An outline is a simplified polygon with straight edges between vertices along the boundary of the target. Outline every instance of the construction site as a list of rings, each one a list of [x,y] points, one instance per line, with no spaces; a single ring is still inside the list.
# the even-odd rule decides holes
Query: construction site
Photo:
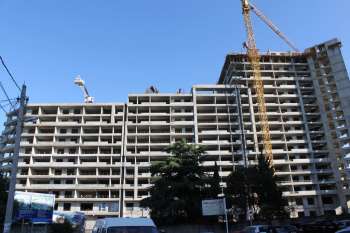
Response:
[[[238,166],[256,165],[259,154],[269,157],[280,187],[291,208],[290,218],[349,213],[350,204],[350,82],[341,51],[341,40],[334,39],[315,45],[300,52],[261,11],[247,1],[243,0],[242,7],[247,34],[246,53],[232,53],[227,55],[219,77],[213,83],[194,85],[190,92],[162,93],[154,86],[141,93],[129,94],[127,103],[97,103],[89,94],[83,80],[79,76],[74,82],[84,91],[84,103],[39,104],[31,103],[26,106],[25,116],[38,118],[33,122],[25,122],[21,137],[15,190],[55,194],[55,211],[83,211],[91,222],[103,216],[148,217],[150,210],[140,207],[140,201],[150,195],[149,189],[152,185],[150,167],[153,162],[166,159],[170,154],[164,151],[170,144],[184,139],[188,142],[205,146],[207,156],[201,164],[209,174],[217,163],[222,181]],[[291,47],[291,51],[258,53],[250,18],[252,11]],[[9,141],[2,140],[2,170],[11,171]],[[12,131],[9,125],[2,134],[4,139]],[[9,114],[7,123],[16,118]],[[220,184],[225,189],[225,181]]]

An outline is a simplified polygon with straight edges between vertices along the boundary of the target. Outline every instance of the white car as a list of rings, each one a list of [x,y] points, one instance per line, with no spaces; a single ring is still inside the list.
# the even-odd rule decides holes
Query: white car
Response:
[[[92,233],[159,233],[152,219],[146,218],[106,218],[102,219],[97,220],[93,229]]]

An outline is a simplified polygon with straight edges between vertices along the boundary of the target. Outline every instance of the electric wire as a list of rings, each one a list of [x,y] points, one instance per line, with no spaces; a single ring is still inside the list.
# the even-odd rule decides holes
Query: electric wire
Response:
[[[5,95],[8,101],[11,105],[13,107],[14,107],[5,89],[1,82],[0,83],[0,87]]]
[[[0,102],[8,102],[10,100],[11,101],[15,101],[16,99],[17,98],[13,98],[11,99],[7,100],[9,99],[4,100],[0,100]]]
[[[1,105],[0,106],[0,107],[4,112],[6,115],[8,113],[5,108]]]
[[[13,82],[20,92],[21,90],[21,88],[20,87],[11,73],[7,67],[2,57],[0,55],[0,59],[3,66],[6,70],[8,74],[11,78]]]

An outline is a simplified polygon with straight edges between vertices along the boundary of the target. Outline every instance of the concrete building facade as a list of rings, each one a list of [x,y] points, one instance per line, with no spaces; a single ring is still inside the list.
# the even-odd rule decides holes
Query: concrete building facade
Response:
[[[63,211],[83,211],[92,218],[103,216],[149,216],[148,210],[140,207],[140,201],[149,195],[151,184],[150,167],[153,161],[161,160],[169,156],[164,150],[169,145],[184,138],[189,142],[205,146],[207,155],[203,165],[209,173],[217,162],[221,177],[227,177],[236,166],[243,166],[245,157],[250,165],[256,164],[257,157],[262,153],[262,141],[256,96],[251,68],[246,55],[236,53],[227,55],[218,84],[206,85],[195,85],[190,93],[159,93],[129,94],[128,103],[94,104],[29,104],[26,115],[39,117],[36,123],[25,123],[22,138],[20,159],[16,190],[51,193],[56,195],[56,209]],[[267,53],[261,55],[261,69],[265,92],[265,98],[270,129],[273,152],[273,161],[280,186],[292,209],[291,217],[318,215],[346,211],[349,204],[350,196],[348,188],[350,164],[350,84],[340,49],[340,42],[336,39],[308,49],[303,53]]]
[[[322,215],[335,210],[337,214],[348,210],[349,190],[349,177],[346,171],[349,167],[349,124],[348,115],[350,98],[348,93],[350,83],[340,49],[341,45],[339,41],[335,39],[313,47],[302,53],[267,53],[261,55],[261,70],[264,87],[265,98],[271,136],[275,170],[285,194],[295,212],[292,216],[311,215]],[[246,54],[232,54],[227,56],[226,61],[219,80],[219,84],[239,86],[242,93],[254,96],[254,81],[252,77],[252,71]],[[256,101],[252,100],[256,119],[251,119],[257,129],[258,142],[261,144],[261,136],[259,127]],[[243,113],[247,112],[244,108],[244,96],[242,99]],[[262,146],[258,144],[257,148],[261,151]],[[250,122],[246,118],[245,122]]]

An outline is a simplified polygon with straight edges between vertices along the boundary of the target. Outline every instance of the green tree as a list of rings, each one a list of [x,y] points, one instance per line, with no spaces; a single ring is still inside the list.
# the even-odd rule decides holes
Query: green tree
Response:
[[[5,215],[7,200],[7,193],[8,181],[6,177],[0,172],[0,225],[3,224]]]
[[[241,167],[236,167],[235,171],[228,176],[226,180],[227,185],[226,194],[228,201],[235,211],[237,220],[246,221],[247,212],[248,208],[253,209],[256,207],[258,200],[255,194],[257,187],[257,177],[258,175],[256,167],[247,167],[249,168]]]
[[[258,159],[258,166],[249,166],[248,168],[242,167],[237,167],[235,171],[230,174],[227,179],[227,185],[226,194],[231,204],[238,213],[240,220],[246,220],[247,212],[247,205],[253,211],[255,219],[269,221],[277,218],[284,217],[288,214],[284,209],[287,204],[286,200],[282,197],[282,193],[276,182],[276,178],[274,174],[274,170],[269,160],[262,155]]]
[[[153,178],[153,186],[150,191],[150,197],[143,200],[141,204],[142,206],[151,208],[151,217],[162,224],[170,224],[182,222],[190,222],[197,221],[201,216],[201,204],[204,175],[203,169],[199,164],[200,158],[204,153],[203,147],[187,143],[183,140],[173,144],[167,148],[167,152],[171,154],[167,159],[163,161],[155,162],[151,167],[151,171]]]
[[[208,189],[208,197],[211,198],[217,198],[218,196],[222,191],[220,185],[221,177],[220,179],[219,172],[219,166],[218,168],[216,161],[214,167],[213,171],[213,175],[208,178],[208,182],[207,182],[209,186]]]
[[[68,221],[64,221],[64,223],[55,223],[51,225],[51,233],[73,233],[74,231],[74,230],[72,226]]]
[[[258,217],[263,220],[271,221],[273,219],[279,218],[288,216],[285,207],[288,203],[283,197],[280,188],[277,186],[276,177],[274,174],[274,170],[269,159],[264,157],[263,155],[260,155],[258,159],[257,174],[258,172],[257,181],[257,187],[256,191],[258,196],[259,202],[259,208]]]

